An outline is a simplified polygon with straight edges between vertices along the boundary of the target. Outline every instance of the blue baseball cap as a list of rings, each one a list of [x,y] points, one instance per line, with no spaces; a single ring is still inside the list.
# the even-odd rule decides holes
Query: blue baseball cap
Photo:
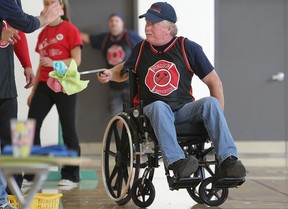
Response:
[[[153,23],[157,23],[162,21],[165,20],[175,23],[176,23],[177,19],[176,13],[174,9],[169,3],[165,2],[157,2],[153,4],[152,5],[147,11],[145,14],[139,16],[139,18],[143,18],[144,17],[148,20]]]
[[[124,22],[124,17],[122,13],[118,12],[113,12],[115,13],[110,14],[108,18],[108,20],[113,17],[115,16],[121,18]]]

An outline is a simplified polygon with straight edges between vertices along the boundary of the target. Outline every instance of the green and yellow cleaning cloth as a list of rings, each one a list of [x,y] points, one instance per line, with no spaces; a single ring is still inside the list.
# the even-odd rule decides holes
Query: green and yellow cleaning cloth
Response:
[[[49,72],[49,80],[48,78],[47,85],[55,92],[61,92],[61,91],[67,94],[67,95],[71,95],[80,92],[86,88],[88,86],[89,80],[80,80],[80,74],[77,69],[77,65],[75,61],[75,60],[72,59],[69,67],[67,69],[67,67],[64,62],[60,61],[54,61],[53,63],[53,67],[54,71]]]

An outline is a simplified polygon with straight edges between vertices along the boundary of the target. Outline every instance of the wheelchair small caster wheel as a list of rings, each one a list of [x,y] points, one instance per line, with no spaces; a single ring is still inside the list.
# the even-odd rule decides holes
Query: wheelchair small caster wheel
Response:
[[[145,179],[141,178],[137,180],[136,180],[133,185],[131,191],[132,200],[138,207],[143,208],[149,207],[153,202],[155,198],[155,188],[152,182],[148,179]]]
[[[193,200],[199,204],[204,204],[204,202],[200,196],[199,195],[199,187],[193,187],[191,188],[187,188],[187,191],[190,196]]]
[[[218,206],[224,203],[228,196],[229,192],[228,188],[215,188],[214,186],[215,178],[211,177],[208,178],[202,181],[199,188],[199,194],[202,199],[204,202],[206,204],[210,206]]]

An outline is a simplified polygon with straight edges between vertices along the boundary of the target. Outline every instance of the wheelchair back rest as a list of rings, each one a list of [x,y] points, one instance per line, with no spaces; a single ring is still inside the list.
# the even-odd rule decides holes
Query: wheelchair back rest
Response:
[[[129,103],[130,107],[134,107],[134,100],[138,93],[138,84],[137,79],[135,75],[132,71],[132,69],[129,69],[129,80],[130,94]]]

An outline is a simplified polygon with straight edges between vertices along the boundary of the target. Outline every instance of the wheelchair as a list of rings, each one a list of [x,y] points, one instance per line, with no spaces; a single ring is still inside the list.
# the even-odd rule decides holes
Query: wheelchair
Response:
[[[124,205],[132,199],[135,204],[141,208],[149,207],[153,202],[155,198],[155,188],[152,182],[155,169],[159,167],[159,162],[162,157],[156,138],[147,118],[143,113],[142,103],[140,101],[139,108],[134,108],[132,104],[123,106],[123,111],[112,118],[109,122],[104,133],[102,153],[102,174],[104,186],[107,194],[117,205]],[[173,175],[173,171],[169,170],[164,166],[165,173],[170,190],[186,189],[191,198],[196,202],[200,204],[205,204],[209,206],[218,206],[224,203],[228,196],[229,192],[229,188],[237,187],[245,182],[245,178],[216,178],[215,171],[220,168],[215,155],[214,148],[202,123],[192,129],[190,124],[185,123],[176,125],[176,129],[178,142],[186,155],[193,155],[199,160],[199,166],[196,172],[189,177],[181,178]],[[130,88],[130,97],[131,101],[135,93],[131,93],[136,89]],[[131,83],[131,75],[129,77]],[[144,171],[140,172],[142,168]]]

